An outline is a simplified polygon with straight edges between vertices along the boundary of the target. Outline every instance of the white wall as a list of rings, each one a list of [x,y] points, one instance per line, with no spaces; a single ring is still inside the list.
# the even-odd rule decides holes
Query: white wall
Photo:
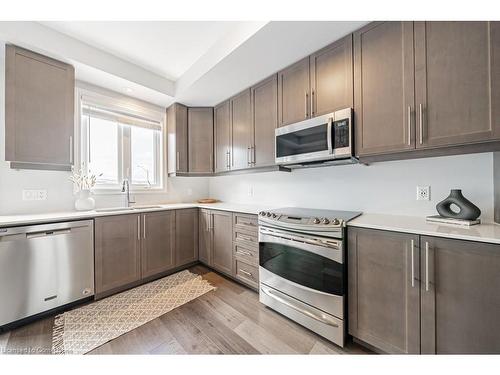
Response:
[[[409,215],[426,215],[435,213],[435,204],[447,196],[451,188],[462,188],[465,196],[481,208],[483,220],[491,221],[493,217],[493,153],[478,154],[377,163],[368,166],[358,165],[349,165],[297,170],[290,173],[282,172],[271,172],[210,178],[209,187],[210,196],[225,201],[246,204],[256,203],[267,204],[274,207],[285,206],[295,206],[330,209],[359,210],[364,212]],[[431,185],[431,201],[416,201],[416,185]],[[253,189],[253,196],[249,196],[249,188]]]
[[[5,159],[5,49],[5,44],[1,41],[0,46],[0,215],[62,211],[72,210],[74,202],[72,183],[68,180],[69,172],[51,171],[11,170]],[[167,178],[167,194],[136,194],[136,202],[145,204],[151,203],[190,202],[208,195],[208,178]],[[101,207],[121,205],[125,202],[124,194],[115,195],[96,196],[96,206]],[[49,197],[44,201],[22,201],[22,189],[46,189]]]

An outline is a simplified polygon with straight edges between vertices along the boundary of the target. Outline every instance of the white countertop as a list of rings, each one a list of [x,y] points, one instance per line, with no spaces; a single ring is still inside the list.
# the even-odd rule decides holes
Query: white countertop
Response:
[[[462,227],[446,224],[430,223],[426,222],[425,217],[418,217],[408,216],[364,213],[359,217],[349,222],[347,226],[385,230],[423,235],[500,244],[500,224],[487,223],[466,227]],[[261,205],[246,205],[221,202],[210,204],[188,203],[157,204],[158,208],[142,208],[138,205],[135,210],[103,212],[93,211],[79,211],[58,212],[39,214],[10,215],[0,216],[0,227],[15,226],[84,219],[91,219],[97,217],[109,216],[145,212],[150,212],[188,208],[202,208],[251,214],[258,214],[259,211],[272,209],[273,207]]]
[[[88,211],[77,211],[57,212],[38,214],[2,215],[0,215],[0,227],[26,225],[61,221],[85,219],[91,219],[96,217],[111,216],[136,213],[161,211],[188,208],[197,208],[197,207],[217,210],[255,214],[264,209],[269,209],[268,206],[247,205],[224,203],[203,204],[195,203],[174,203],[170,204],[153,204],[159,208],[142,208],[138,205],[135,210],[112,211],[103,212],[94,210]]]
[[[483,242],[500,244],[500,225],[493,223],[487,223],[470,226],[470,227],[436,223],[430,223],[426,221],[425,217],[417,217],[398,215],[374,214],[366,213],[348,223],[348,227],[358,227],[385,230],[431,236]]]

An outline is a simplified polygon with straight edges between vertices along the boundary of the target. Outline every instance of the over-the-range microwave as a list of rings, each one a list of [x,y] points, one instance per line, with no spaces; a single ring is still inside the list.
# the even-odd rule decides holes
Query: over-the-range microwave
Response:
[[[347,108],[338,111],[278,128],[275,131],[275,160],[276,164],[292,168],[315,166],[322,165],[354,163],[357,161],[353,154],[353,133],[352,108]]]

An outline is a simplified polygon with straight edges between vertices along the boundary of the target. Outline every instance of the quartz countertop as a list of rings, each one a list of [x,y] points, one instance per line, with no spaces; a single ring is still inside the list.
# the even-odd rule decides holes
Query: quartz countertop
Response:
[[[135,206],[133,210],[125,210],[109,211],[103,212],[98,210],[82,211],[53,212],[49,213],[33,214],[5,215],[0,215],[0,227],[27,225],[54,222],[96,218],[97,217],[111,216],[138,213],[181,209],[186,208],[203,208],[235,212],[239,212],[251,214],[255,214],[264,209],[269,209],[269,206],[248,205],[225,203],[202,204],[196,203],[173,203],[169,204],[154,204],[155,208],[147,207],[148,206],[153,206],[153,204],[143,207],[139,206]]]
[[[423,235],[500,244],[500,224],[485,223],[468,227],[464,227],[453,225],[426,222],[425,217],[365,213],[347,223],[348,227],[356,227],[376,229]],[[225,211],[252,214],[256,214],[260,211],[275,208],[267,205],[252,205],[221,202],[212,204],[184,203],[158,204],[156,208],[136,206],[134,210],[116,211],[74,211],[37,214],[8,215],[0,216],[0,227],[16,226],[85,219],[108,216],[189,208],[202,208]]]
[[[500,225],[493,223],[486,223],[470,226],[460,226],[448,224],[434,223],[430,223],[426,221],[425,217],[418,217],[398,215],[374,214],[366,213],[347,223],[348,227],[356,227],[376,229],[431,236],[491,243],[500,244]]]

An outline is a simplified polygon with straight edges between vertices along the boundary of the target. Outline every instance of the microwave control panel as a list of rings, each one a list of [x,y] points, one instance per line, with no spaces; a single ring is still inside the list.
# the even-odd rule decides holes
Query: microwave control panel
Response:
[[[333,148],[335,149],[349,147],[349,142],[350,138],[349,133],[349,119],[345,118],[340,120],[334,121],[332,126],[333,140]]]

